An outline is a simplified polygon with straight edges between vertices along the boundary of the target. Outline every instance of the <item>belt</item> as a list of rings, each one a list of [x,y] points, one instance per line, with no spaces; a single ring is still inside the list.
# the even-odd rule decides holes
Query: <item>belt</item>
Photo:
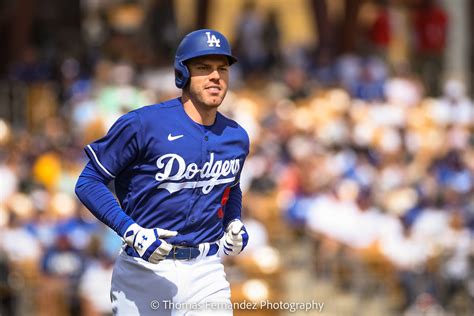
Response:
[[[181,260],[189,260],[197,258],[201,254],[201,250],[197,247],[193,247],[173,246],[170,252],[166,257],[166,259]],[[210,243],[206,256],[211,256],[217,253],[219,249],[219,245],[216,243]],[[129,256],[136,257],[140,257],[136,251],[132,247],[126,246],[124,250]]]

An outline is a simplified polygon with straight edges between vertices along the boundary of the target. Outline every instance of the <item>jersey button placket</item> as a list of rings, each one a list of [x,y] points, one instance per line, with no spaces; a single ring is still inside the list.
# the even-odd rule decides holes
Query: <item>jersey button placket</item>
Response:
[[[192,194],[192,196],[190,200],[190,210],[188,214],[188,216],[186,220],[187,225],[186,226],[195,224],[197,220],[195,215],[194,217],[193,212],[194,211],[190,211],[196,206],[196,201],[202,193],[202,188],[197,186],[193,189]],[[208,159],[208,155],[206,155],[207,151],[207,145],[206,143],[209,139],[204,130],[204,140],[202,143],[202,151],[201,149],[202,158],[200,162],[197,162],[201,169],[202,169],[205,163]],[[198,180],[196,181],[202,180],[200,176]]]
[[[202,148],[203,164],[208,161],[209,161],[210,155],[208,140],[209,142],[208,130],[204,131],[204,141],[202,144]],[[199,190],[198,194],[200,195],[202,194],[202,190]],[[205,179],[200,179],[203,180]]]

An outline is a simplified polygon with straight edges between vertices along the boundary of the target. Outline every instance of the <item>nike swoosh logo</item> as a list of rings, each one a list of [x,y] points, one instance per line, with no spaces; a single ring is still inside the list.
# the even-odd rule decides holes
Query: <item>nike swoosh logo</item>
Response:
[[[172,136],[171,133],[168,135],[168,141],[173,141],[178,139],[184,136],[185,135],[180,135]]]

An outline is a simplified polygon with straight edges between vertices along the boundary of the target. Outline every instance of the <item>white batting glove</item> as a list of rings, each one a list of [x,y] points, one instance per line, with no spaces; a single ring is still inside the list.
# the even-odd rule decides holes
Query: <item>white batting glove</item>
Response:
[[[227,255],[232,255],[230,256],[238,255],[246,246],[248,242],[249,237],[246,229],[243,223],[239,220],[234,220],[228,224],[223,237],[221,240],[221,247],[223,247],[223,252]]]
[[[178,235],[176,231],[171,231],[158,228],[150,229],[144,228],[134,222],[126,231],[124,237],[126,244],[134,249],[139,255],[143,259],[151,263],[157,263],[166,258],[172,248],[172,245],[168,243],[163,239]]]

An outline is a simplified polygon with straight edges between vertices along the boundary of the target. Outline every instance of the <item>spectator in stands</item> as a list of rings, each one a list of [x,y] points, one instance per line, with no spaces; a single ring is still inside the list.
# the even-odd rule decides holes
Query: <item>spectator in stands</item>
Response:
[[[257,9],[255,1],[246,1],[244,4],[235,29],[236,38],[233,46],[243,74],[250,76],[253,74],[260,74],[264,70],[266,58],[265,41],[263,36],[265,31],[264,20]]]
[[[419,5],[415,13],[413,23],[416,39],[415,51],[416,59],[415,67],[421,75],[429,94],[434,96],[438,96],[440,92],[440,82],[439,77],[443,69],[443,53],[446,45],[448,24],[448,18],[446,13],[437,0],[422,0]]]
[[[55,244],[45,251],[41,264],[42,268],[44,285],[43,288],[44,292],[38,294],[43,298],[40,300],[43,312],[49,311],[49,314],[62,313],[66,313],[70,315],[80,315],[81,309],[79,294],[79,286],[80,278],[84,272],[85,266],[85,254],[74,248],[67,235],[61,234],[57,238]]]

